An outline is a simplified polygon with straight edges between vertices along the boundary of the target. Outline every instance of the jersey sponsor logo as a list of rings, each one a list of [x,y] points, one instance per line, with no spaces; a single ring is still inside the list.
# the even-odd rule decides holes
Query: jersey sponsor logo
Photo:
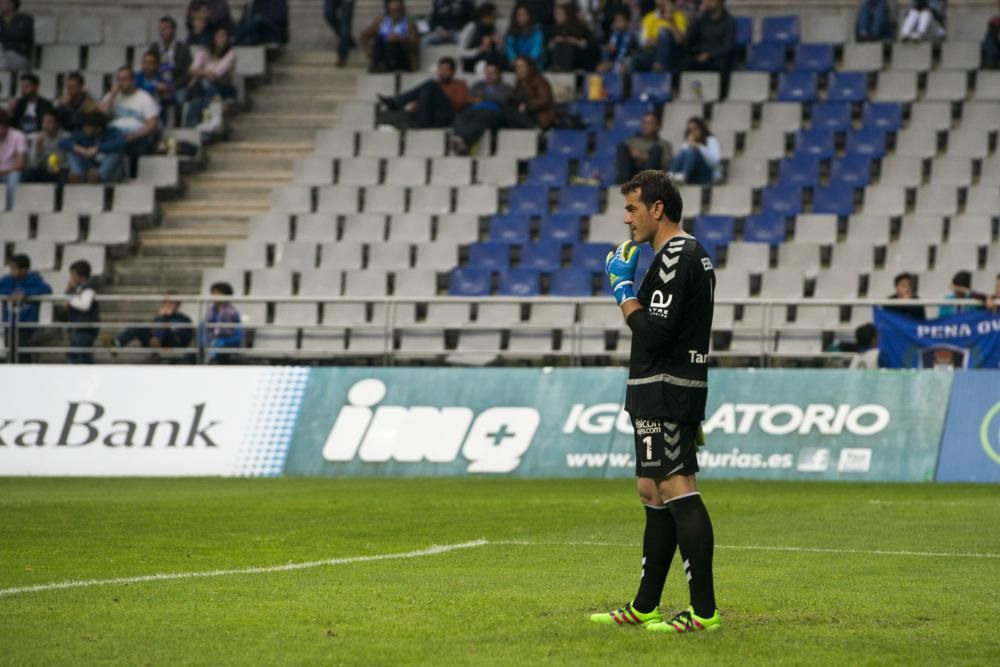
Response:
[[[695,364],[707,364],[709,359],[709,353],[700,353],[696,350],[689,350],[688,353],[689,353],[690,363]]]
[[[347,393],[347,405],[341,408],[326,440],[322,454],[328,462],[346,462],[357,458],[366,463],[405,462],[452,463],[460,455],[470,462],[466,471],[472,473],[509,473],[516,469],[531,444],[540,422],[540,413],[532,407],[492,407],[478,414],[466,407],[407,406],[380,405],[387,392],[387,387],[380,379],[358,380]]]
[[[701,262],[705,271],[710,271],[714,269],[711,259],[708,257],[702,257]]]
[[[639,435],[658,434],[661,430],[660,420],[637,419],[635,422],[635,432]]]
[[[663,318],[667,318],[669,314],[669,307],[672,302],[673,294],[667,294],[665,299],[663,290],[657,289],[652,292],[648,309],[649,315]]]

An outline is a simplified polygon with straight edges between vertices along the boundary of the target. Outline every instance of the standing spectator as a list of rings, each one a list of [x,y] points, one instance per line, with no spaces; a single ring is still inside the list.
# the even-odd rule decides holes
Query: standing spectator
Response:
[[[705,121],[699,117],[691,117],[687,123],[685,143],[673,158],[670,168],[670,175],[675,182],[699,185],[710,185],[721,181],[721,147],[717,138],[712,134]]]
[[[385,14],[373,22],[361,35],[362,43],[369,56],[371,72],[412,71],[417,68],[419,38],[416,24],[407,16],[402,0],[387,0]]]
[[[289,9],[287,0],[251,0],[246,7],[237,31],[236,43],[240,45],[255,46],[260,44],[271,43],[286,44],[288,41]]]
[[[99,106],[101,112],[111,117],[110,127],[120,130],[124,133],[128,145],[126,151],[131,161],[130,172],[135,174],[138,158],[150,154],[155,144],[156,135],[159,129],[159,108],[152,96],[145,91],[137,88],[134,75],[129,67],[120,67],[116,74],[116,81],[110,92],[103,98]]]
[[[514,18],[508,30],[505,40],[505,52],[507,63],[513,65],[516,59],[523,57],[529,58],[535,64],[540,63],[544,55],[544,34],[540,25],[536,23],[530,10],[525,5],[520,5],[515,9]]]
[[[98,104],[91,96],[85,86],[85,80],[82,74],[78,72],[72,72],[65,78],[63,89],[63,93],[55,109],[63,129],[72,132],[82,129],[84,116],[88,113],[98,110]]]
[[[59,182],[61,171],[66,162],[63,150],[60,146],[60,142],[69,136],[67,132],[61,128],[55,111],[48,111],[42,117],[41,130],[30,137],[28,156],[28,166],[23,176],[24,180],[28,182]]]
[[[24,133],[12,126],[9,114],[0,108],[0,176],[6,185],[6,206],[8,210],[13,207],[17,187],[20,181],[21,173],[26,164],[27,148],[27,143]]]
[[[861,0],[856,13],[855,28],[856,39],[858,42],[883,41],[891,40],[893,35],[892,24],[892,15],[888,0]]]
[[[508,106],[507,124],[512,127],[536,127],[546,130],[555,125],[557,118],[557,109],[550,84],[531,59],[523,56],[514,60],[514,69],[517,79],[512,100],[512,106]]]
[[[878,345],[878,337],[877,330],[874,325],[869,323],[858,327],[855,331],[856,348],[855,353],[850,362],[849,369],[876,369],[880,367],[880,355]]]
[[[221,28],[231,32],[233,24],[227,0],[191,0],[186,13],[186,24],[189,30],[192,30],[194,17],[201,16],[205,18],[205,30],[210,34]]]
[[[468,104],[468,90],[465,82],[454,78],[456,66],[455,60],[450,57],[444,57],[437,62],[437,79],[428,79],[419,85],[396,96],[388,97],[379,95],[379,100],[390,109],[397,110],[415,102],[416,108],[413,117],[413,126],[417,128],[438,128],[451,126],[455,118]]]
[[[579,17],[576,4],[565,2],[555,6],[555,24],[548,45],[548,59],[550,70],[566,72],[580,70],[592,71],[595,67],[597,58],[596,40],[591,30]]]
[[[659,137],[660,125],[659,119],[655,113],[647,112],[642,118],[640,133],[617,146],[616,165],[617,183],[624,183],[630,180],[635,174],[646,169],[661,170],[672,161],[672,145]]]
[[[102,113],[95,111],[85,115],[83,128],[60,142],[59,146],[66,153],[69,172],[66,179],[71,183],[103,183],[123,181],[125,177],[125,160],[128,144],[126,136],[120,129],[107,126],[107,119]]]
[[[225,364],[230,362],[230,354],[217,352],[222,349],[238,348],[242,346],[243,336],[240,312],[224,297],[232,297],[233,289],[229,283],[223,282],[213,283],[210,289],[210,294],[219,298],[211,306],[201,326],[201,345],[208,350],[207,355],[209,363]]]
[[[462,155],[467,154],[470,148],[477,143],[485,131],[501,127],[504,121],[504,113],[514,94],[513,88],[502,81],[500,67],[496,62],[486,64],[484,80],[475,82],[470,91],[469,98],[470,106],[455,119],[452,132],[452,146],[454,153]]]
[[[894,293],[887,298],[897,300],[910,300],[919,298],[916,294],[914,277],[911,274],[904,272],[894,276]],[[885,306],[885,310],[893,311],[915,320],[921,321],[926,320],[926,312],[924,306],[916,305],[892,305]]]
[[[601,71],[616,71],[623,74],[636,47],[636,41],[635,36],[629,28],[629,18],[627,12],[623,11],[615,15],[608,39],[602,50],[602,62],[597,69]]]
[[[27,135],[39,131],[41,124],[41,118],[43,114],[54,109],[51,101],[38,95],[39,79],[35,74],[26,73],[19,76],[21,92],[21,96],[15,100],[12,115],[12,124]]]
[[[345,66],[350,52],[356,44],[352,34],[353,24],[354,0],[324,0],[324,18],[337,37],[338,41],[337,50],[338,57],[336,65],[340,69]]]
[[[517,0],[515,7],[515,17],[517,9],[522,7],[526,8],[534,20],[538,22],[545,31],[554,26],[554,18],[555,0]]]
[[[165,77],[160,66],[160,59],[158,54],[152,51],[148,51],[143,55],[141,68],[135,75],[137,87],[145,91],[151,95],[160,107],[160,121],[166,123],[166,109],[175,106],[175,91],[172,82]]]
[[[989,21],[982,44],[983,67],[991,69],[996,69],[1000,68],[1000,13]],[[998,8],[1000,8],[1000,2],[998,2]]]
[[[944,6],[942,0],[914,0],[904,15],[900,31],[900,41],[910,41],[941,40],[945,38],[945,27]]]
[[[427,43],[434,45],[457,43],[459,34],[463,27],[473,19],[474,5],[471,0],[433,0],[431,15],[428,22],[430,31],[426,37]]]
[[[203,114],[214,98],[233,99],[237,96],[232,81],[236,60],[236,52],[231,48],[229,32],[224,29],[219,29],[215,33],[211,49],[200,51],[195,56],[189,72],[188,97],[189,104],[186,116],[185,127],[197,127],[202,121]]]
[[[979,310],[986,306],[989,298],[984,294],[971,289],[971,283],[972,277],[971,272],[962,270],[953,275],[951,292],[945,295],[945,300],[964,299],[973,299],[979,301],[983,305],[967,306],[952,306],[948,305],[939,307],[938,317],[946,317],[966,312]]]
[[[127,347],[133,341],[138,341],[142,347],[168,350],[176,348],[187,348],[191,344],[193,337],[192,321],[188,316],[180,311],[180,303],[174,298],[172,293],[168,292],[164,297],[153,321],[154,326],[130,327],[121,332],[112,342],[113,346],[117,348]]]
[[[192,62],[192,55],[189,46],[176,38],[177,23],[171,16],[163,16],[158,23],[159,39],[150,46],[149,51],[158,54],[160,61],[160,69],[164,79],[171,82],[177,91],[182,91],[187,87],[190,66]]]
[[[679,48],[684,44],[688,23],[687,17],[677,9],[673,0],[657,0],[657,9],[648,13],[642,18],[640,38],[640,50],[632,57],[632,67],[634,71],[642,72],[655,71],[670,72],[674,67]]]
[[[3,322],[9,326],[15,321],[19,324],[35,325],[39,321],[40,302],[25,299],[32,297],[52,294],[52,290],[48,283],[36,272],[31,271],[31,261],[27,255],[19,254],[13,256],[8,263],[9,274],[0,278],[0,294],[9,298],[3,302],[2,315]],[[33,343],[37,328],[33,326],[19,327],[16,339],[18,347],[30,347]],[[11,346],[11,337],[8,332],[6,345]],[[22,356],[21,361],[29,361],[29,358]]]
[[[736,45],[737,24],[735,18],[729,13],[724,4],[724,0],[704,0],[698,15],[692,22],[686,36],[687,42],[682,66],[685,71],[714,71],[720,73],[720,95],[723,100],[727,97],[730,76]]]
[[[465,72],[472,72],[476,70],[476,65],[481,62],[500,64],[503,62],[504,54],[503,40],[496,28],[497,14],[496,5],[488,1],[479,5],[476,9],[474,19],[465,25],[458,38],[458,54]]]
[[[72,326],[68,329],[69,347],[78,349],[66,354],[67,362],[73,364],[92,364],[94,360],[93,353],[82,349],[92,348],[99,331],[96,325],[100,320],[99,307],[96,297],[96,290],[91,280],[91,267],[88,261],[78,260],[69,267],[70,276],[66,291],[68,297],[67,306],[67,320]]]
[[[20,13],[20,0],[0,0],[0,70],[22,71],[30,69],[34,48],[34,21],[31,15]]]

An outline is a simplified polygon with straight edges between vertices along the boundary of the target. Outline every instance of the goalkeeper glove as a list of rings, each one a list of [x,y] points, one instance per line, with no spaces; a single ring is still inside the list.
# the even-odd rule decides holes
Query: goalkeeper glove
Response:
[[[606,271],[616,300],[619,306],[629,300],[636,298],[634,280],[640,251],[630,240],[619,245],[615,250],[608,253],[606,261]]]

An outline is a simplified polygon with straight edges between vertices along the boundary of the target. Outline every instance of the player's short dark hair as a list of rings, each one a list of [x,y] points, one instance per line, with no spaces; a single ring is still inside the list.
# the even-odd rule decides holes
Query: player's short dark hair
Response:
[[[955,273],[952,279],[952,284],[955,285],[966,288],[971,288],[972,277],[971,272],[963,270]]]
[[[169,15],[165,15],[159,19],[159,23],[169,23],[172,27],[176,29],[177,23],[175,19]]]
[[[213,283],[210,287],[210,292],[216,292],[220,294],[228,296],[232,296],[234,292],[233,287],[227,282],[220,282]]]
[[[877,335],[877,330],[873,324],[870,323],[859,326],[855,331],[855,337],[856,343],[859,348],[868,348],[872,346]]]
[[[90,278],[92,271],[90,263],[85,260],[77,260],[70,265],[69,270],[70,272],[86,278]]]
[[[457,66],[456,62],[454,58],[449,56],[445,56],[438,60],[438,65],[447,65],[451,66],[452,70],[456,70]]]
[[[85,79],[83,75],[79,71],[74,71],[67,75],[67,80],[74,80],[78,82],[81,86],[85,85]]]
[[[664,213],[669,220],[677,224],[681,223],[683,211],[683,202],[679,192],[674,183],[665,172],[656,170],[644,170],[622,185],[620,190],[621,194],[626,195],[637,190],[639,191],[639,199],[647,208],[651,208],[658,200],[664,204]]]
[[[11,265],[15,266],[20,270],[28,271],[31,267],[31,261],[29,256],[25,254],[16,254],[11,257],[8,263]]]
[[[39,77],[37,75],[30,73],[22,73],[19,78],[20,81],[28,81],[37,87],[40,83]]]
[[[894,286],[898,286],[901,281],[908,280],[912,284],[914,283],[914,279],[913,275],[907,272],[901,272],[895,276],[893,282]]]

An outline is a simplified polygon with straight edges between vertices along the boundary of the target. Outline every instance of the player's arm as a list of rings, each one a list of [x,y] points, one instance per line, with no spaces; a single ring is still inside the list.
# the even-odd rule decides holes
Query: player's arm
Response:
[[[682,314],[683,292],[688,280],[687,258],[683,257],[680,247],[675,255],[666,254],[649,269],[653,289],[649,310],[643,308],[635,296],[634,287],[635,266],[638,258],[638,251],[629,243],[625,243],[609,255],[606,267],[613,290],[627,324],[638,342],[649,351],[659,351],[671,345]]]

